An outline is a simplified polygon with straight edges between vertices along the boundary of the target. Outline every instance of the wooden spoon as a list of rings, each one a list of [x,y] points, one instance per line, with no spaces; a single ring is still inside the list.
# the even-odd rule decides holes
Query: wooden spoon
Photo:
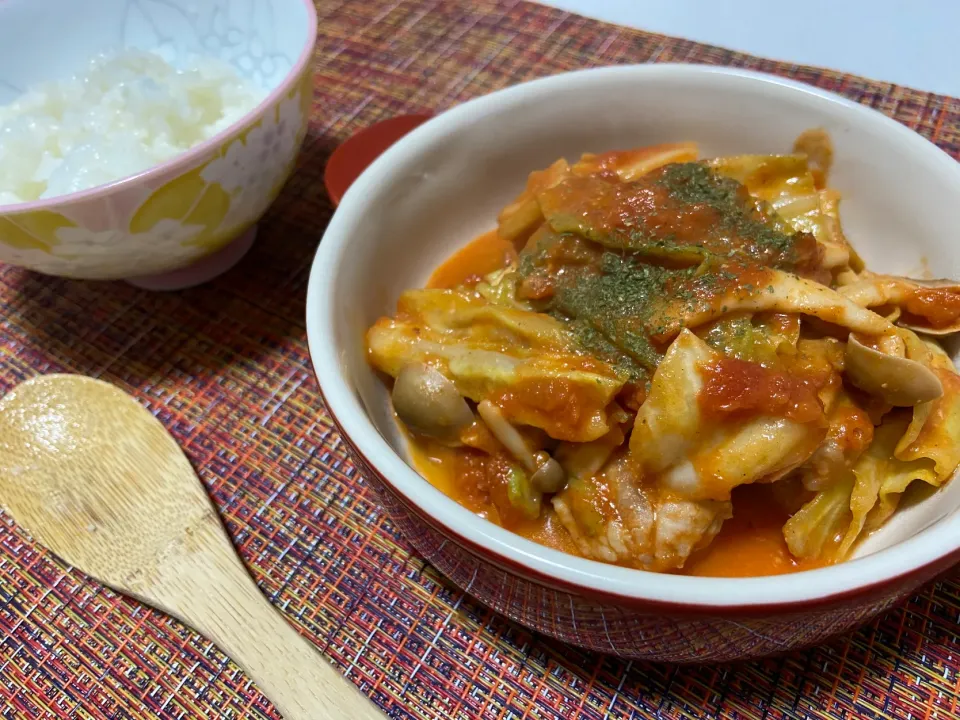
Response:
[[[237,556],[208,497],[184,454],[160,422],[131,397],[107,383],[75,375],[44,375],[23,383],[0,400],[0,501],[25,530],[68,563],[118,591],[141,600],[183,621],[216,643],[244,669],[287,720],[334,718],[363,719],[381,717],[372,704],[289,625],[263,596]]]

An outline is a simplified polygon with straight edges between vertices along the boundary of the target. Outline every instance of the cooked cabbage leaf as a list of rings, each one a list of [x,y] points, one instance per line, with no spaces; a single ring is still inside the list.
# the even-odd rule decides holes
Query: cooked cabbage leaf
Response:
[[[574,339],[559,321],[545,315],[492,305],[481,299],[450,290],[414,290],[403,294],[396,319],[382,318],[366,333],[369,358],[376,368],[394,377],[410,362],[426,362],[437,366],[456,386],[461,395],[475,401],[491,399],[511,422],[540,428],[556,439],[584,442],[596,439],[609,432],[608,406],[627,378],[609,365],[578,352]]]
[[[550,316],[517,308],[501,306],[456,290],[424,289],[404,292],[398,302],[398,318],[419,319],[425,327],[438,334],[438,339],[447,334],[469,339],[471,347],[496,350],[515,349],[526,351],[564,352],[576,349],[574,338],[563,324]]]
[[[498,218],[498,232],[501,237],[509,241],[518,241],[536,229],[544,220],[537,198],[538,193],[560,182],[571,174],[567,161],[561,158],[544,170],[530,173],[525,189],[512,203],[502,210]]]
[[[852,517],[851,524],[837,550],[837,558],[845,558],[864,530],[877,527],[885,521],[894,510],[902,494],[913,480],[920,480],[935,485],[937,478],[933,462],[927,458],[906,461],[895,456],[895,447],[906,430],[907,418],[903,412],[888,417],[875,431],[873,442],[854,467],[855,483],[850,502]]]
[[[944,392],[941,397],[915,408],[909,425],[897,443],[893,454],[900,460],[907,461],[926,459],[933,462],[935,475],[932,479],[920,478],[937,486],[952,475],[960,462],[960,376],[950,370],[935,367],[934,371],[943,383]]]
[[[909,437],[910,411],[902,410],[888,415],[875,431],[868,449],[860,455],[853,467],[823,489],[784,525],[784,536],[793,555],[799,558],[819,557],[828,552],[838,560],[846,557],[864,533],[881,526],[895,510],[904,491],[916,479],[937,487],[950,476],[960,459],[956,443],[960,441],[960,410],[956,393],[952,391],[933,403],[938,405],[935,421],[932,413],[923,413],[925,427],[930,423],[928,438],[937,434],[937,440],[932,442],[915,441],[903,449],[902,439]],[[832,540],[839,537],[839,544],[833,548]]]
[[[816,186],[805,156],[795,155],[745,155],[721,157],[705,161],[706,165],[721,175],[735,180],[744,186],[751,195],[768,203],[776,210],[794,199],[816,193]]]
[[[705,417],[698,400],[704,385],[702,370],[722,357],[689,331],[684,330],[671,345],[653,377],[649,395],[638,411],[630,441],[631,458],[641,475],[653,479],[682,498],[728,500],[733,487],[762,480],[773,480],[806,461],[824,438],[827,425],[822,413],[804,422],[757,412],[722,419]]]
[[[806,232],[814,236],[823,250],[823,266],[827,268],[845,267],[851,263],[851,249],[840,229],[838,213],[839,196],[835,192],[818,190],[814,177],[809,168],[806,155],[741,155],[710,160],[705,163],[725,177],[729,177],[743,184],[751,195],[767,205],[783,223],[771,222],[783,232]]]
[[[696,334],[714,349],[726,356],[754,362],[773,362],[783,353],[787,353],[795,349],[800,333],[800,317],[796,315],[776,313],[771,314],[765,313],[754,315],[745,313],[731,315],[697,329]]]
[[[695,161],[699,155],[696,143],[686,142],[682,143],[649,146],[623,151],[612,151],[598,154],[586,153],[571,168],[573,174],[579,176],[598,176],[627,182],[631,182],[652,171],[671,163],[682,163]]]
[[[855,303],[866,308],[880,307],[897,309],[896,321],[899,325],[921,332],[936,335],[945,335],[960,331],[960,283],[949,280],[923,280],[864,272],[856,280],[840,287],[838,291]]]
[[[855,479],[852,471],[849,471],[835,482],[819,492],[787,521],[783,528],[783,534],[791,554],[798,559],[817,558],[830,549],[837,536],[848,528],[851,520],[850,501]]]
[[[568,177],[537,195],[544,216],[554,231],[575,233],[611,249],[628,251],[650,258],[686,264],[697,264],[710,255],[725,257],[740,255],[762,265],[809,271],[820,266],[821,257],[815,238],[807,234],[793,232],[764,215],[742,185],[729,178],[724,178],[701,163],[676,163],[657,169],[630,183],[612,182],[596,177]]]
[[[825,265],[832,267],[836,265],[829,259],[836,251],[828,246],[835,246],[843,249],[848,258],[847,263],[848,267],[845,271],[859,273],[864,269],[865,265],[863,261],[843,232],[839,214],[839,207],[841,199],[840,193],[831,189],[823,189],[818,192],[820,209],[822,216],[822,234],[817,240],[826,246]]]
[[[655,328],[654,338],[658,340],[666,339],[676,334],[681,327],[693,328],[731,313],[756,312],[771,312],[809,315],[825,322],[869,335],[885,335],[893,332],[894,328],[889,321],[853,302],[843,295],[821,284],[793,274],[769,268],[739,268],[731,263],[719,267],[715,273],[693,276],[687,284],[688,295],[666,296],[652,314],[663,319],[662,325]]]

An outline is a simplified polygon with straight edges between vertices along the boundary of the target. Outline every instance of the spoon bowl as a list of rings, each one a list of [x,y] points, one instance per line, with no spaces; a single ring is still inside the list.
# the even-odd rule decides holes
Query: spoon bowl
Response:
[[[144,569],[155,565],[163,551],[176,543],[181,534],[216,519],[213,509],[199,482],[180,483],[172,493],[170,483],[155,480],[192,476],[192,467],[163,426],[123,392],[107,384],[82,377],[50,375],[21,384],[0,401],[0,493],[8,510],[36,539],[66,561],[123,592],[136,593],[141,588]]]

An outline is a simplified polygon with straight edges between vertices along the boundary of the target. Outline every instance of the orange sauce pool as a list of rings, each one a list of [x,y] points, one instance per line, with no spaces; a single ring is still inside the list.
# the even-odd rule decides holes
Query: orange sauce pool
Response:
[[[420,474],[446,495],[480,516],[499,524],[496,509],[492,504],[479,503],[474,500],[468,490],[460,485],[454,469],[454,460],[455,450],[435,444],[422,444],[407,437],[412,462]],[[574,555],[580,555],[576,546],[551,509],[545,508],[539,519],[532,521],[524,521],[509,528],[514,532],[537,543]]]
[[[500,237],[495,229],[478,237],[457,252],[437,268],[428,280],[427,288],[452,288],[462,284],[473,285],[487,274],[503,268],[516,259],[517,253],[512,243]]]
[[[733,517],[725,522],[720,532],[708,547],[691,556],[684,570],[684,574],[700,576],[733,577],[745,577],[783,574],[813,569],[828,564],[822,560],[796,560],[789,551],[782,533],[782,528],[789,516],[772,496],[769,485],[741,486],[733,491]]]
[[[733,494],[734,516],[725,522],[720,532],[708,547],[692,555],[682,573],[687,575],[725,577],[745,577],[786,574],[823,566],[823,561],[797,561],[790,553],[782,534],[782,528],[788,517],[775,500],[766,485],[738,487]],[[484,518],[497,522],[496,509],[491,505],[476,502],[467,488],[460,487],[454,466],[455,450],[441,446],[421,444],[408,438],[411,457],[418,471],[432,484],[445,494]],[[537,520],[524,522],[511,528],[513,532],[540,544],[577,556],[581,554],[551,509],[545,508]]]
[[[708,547],[692,555],[682,573],[701,576],[741,577],[785,574],[822,566],[823,561],[798,561],[790,554],[781,530],[789,516],[771,495],[769,485],[738,487],[733,494],[734,513]],[[432,274],[426,286],[433,288],[448,288],[477,282],[482,276],[504,267],[516,258],[516,249],[492,230],[480,236],[453,255]],[[411,457],[418,471],[439,490],[482,517],[498,523],[496,507],[476,500],[476,494],[459,485],[455,468],[455,450],[434,444],[421,443],[408,438]],[[537,520],[523,522],[510,529],[531,541],[577,556],[581,554],[551,509],[546,507]]]

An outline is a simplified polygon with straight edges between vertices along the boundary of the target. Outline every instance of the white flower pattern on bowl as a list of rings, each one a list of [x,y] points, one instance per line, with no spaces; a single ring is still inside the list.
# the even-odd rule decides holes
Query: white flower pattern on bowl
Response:
[[[109,271],[114,268],[124,271],[134,263],[149,267],[161,266],[172,257],[183,258],[183,244],[203,230],[203,226],[185,225],[173,220],[164,220],[149,232],[135,234],[118,230],[92,231],[77,227],[60,228],[56,233],[61,243],[52,247],[51,251],[4,249],[3,256],[7,262],[54,275],[72,276],[76,268],[91,262],[95,263],[98,269]],[[204,248],[195,247],[186,257],[195,259],[205,254]]]
[[[229,144],[223,156],[214,160],[205,167],[200,176],[208,183],[217,183],[231,196],[230,209],[222,223],[223,228],[235,228],[249,222],[251,215],[259,214],[264,199],[273,200],[296,157],[301,139],[301,96],[297,94],[281,101],[276,112],[269,112],[260,124],[253,127],[246,136]]]

